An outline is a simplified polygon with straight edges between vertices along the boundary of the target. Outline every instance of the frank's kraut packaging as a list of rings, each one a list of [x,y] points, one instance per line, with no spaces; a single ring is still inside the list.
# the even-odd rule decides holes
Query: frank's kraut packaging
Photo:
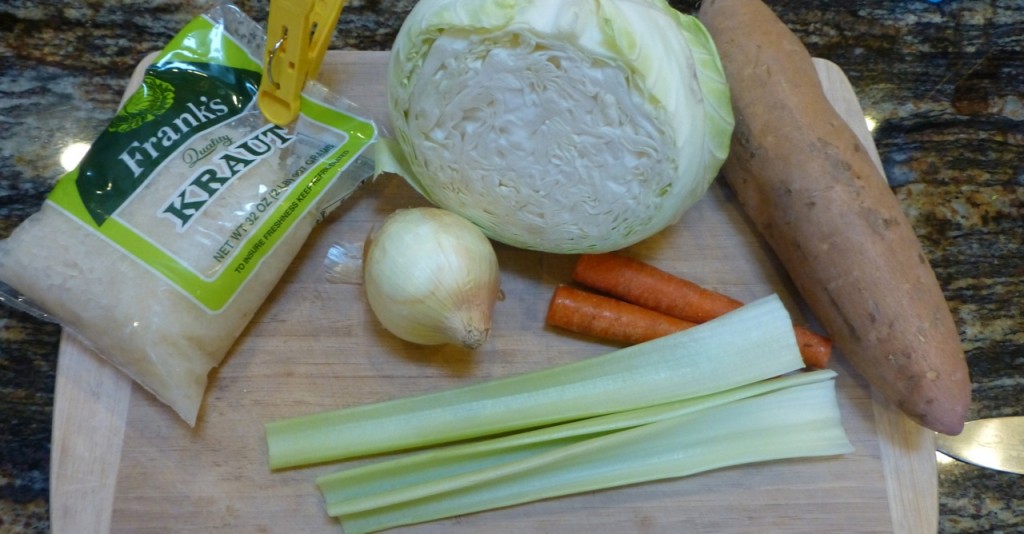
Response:
[[[300,117],[286,128],[265,120],[256,103],[266,31],[232,5],[223,3],[187,24],[147,69],[143,80],[76,169],[61,178],[40,210],[20,225],[0,246],[0,278],[7,286],[5,300],[44,314],[80,335],[91,347],[172,408],[191,426],[196,422],[210,370],[219,364],[302,246],[315,224],[373,173],[373,162],[362,154],[377,140],[376,124],[353,113],[346,101],[313,81],[303,91]]]

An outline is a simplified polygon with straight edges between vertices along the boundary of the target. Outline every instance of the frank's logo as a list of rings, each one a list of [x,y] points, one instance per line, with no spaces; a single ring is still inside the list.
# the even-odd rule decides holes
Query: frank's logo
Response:
[[[133,130],[163,114],[172,106],[175,96],[174,86],[151,75],[147,75],[139,89],[128,100],[123,107],[110,123],[107,130],[123,133]]]

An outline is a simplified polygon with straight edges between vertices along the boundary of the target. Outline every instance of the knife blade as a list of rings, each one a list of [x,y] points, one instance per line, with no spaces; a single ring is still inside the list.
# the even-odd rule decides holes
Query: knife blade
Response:
[[[959,435],[953,436],[935,433],[937,451],[958,460],[985,468],[1024,475],[1024,416],[1012,416],[983,419],[967,422]]]

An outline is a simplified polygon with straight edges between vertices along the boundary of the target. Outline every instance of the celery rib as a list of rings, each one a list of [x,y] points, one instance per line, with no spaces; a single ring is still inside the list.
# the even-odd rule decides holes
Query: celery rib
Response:
[[[408,488],[427,482],[510,462],[595,436],[635,427],[791,387],[831,379],[836,375],[830,369],[799,373],[762,381],[717,393],[631,411],[621,412],[481,441],[453,445],[383,462],[378,462],[321,476],[316,481],[327,502],[348,502],[371,495],[379,495],[393,488]],[[334,507],[328,505],[328,514],[334,516],[353,511],[352,505]],[[372,507],[384,506],[379,502]]]
[[[668,478],[675,478],[729,466],[788,458],[845,454],[853,449],[842,427],[831,375],[817,381],[791,382],[786,387],[624,429],[590,436],[503,463],[447,477],[347,499],[336,492],[324,491],[328,508],[340,516],[346,533],[370,532],[565,495]],[[399,460],[391,462],[394,469],[403,469]]]
[[[717,319],[682,332],[575,363],[445,391],[270,422],[265,426],[270,469],[288,468],[433,445],[567,422],[715,393],[784,374],[803,367],[789,316],[776,294],[755,301]]]

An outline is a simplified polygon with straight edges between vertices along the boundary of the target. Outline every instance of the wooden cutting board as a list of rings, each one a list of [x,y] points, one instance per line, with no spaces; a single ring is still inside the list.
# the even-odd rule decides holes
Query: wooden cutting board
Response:
[[[328,282],[323,260],[332,244],[359,244],[372,226],[393,210],[425,203],[398,177],[385,176],[360,190],[314,232],[305,248],[211,380],[197,427],[191,430],[171,412],[85,347],[71,334],[65,334],[60,349],[54,416],[51,479],[52,525],[55,533],[169,531],[268,533],[338,532],[339,524],[325,516],[314,478],[340,466],[327,466],[273,473],[268,471],[262,423],[284,417],[438,390],[604,354],[614,347],[547,329],[542,322],[553,286],[568,280],[575,257],[530,252],[497,245],[505,300],[497,305],[491,339],[478,351],[419,347],[399,341],[380,328],[366,305],[360,285]],[[689,477],[555,499],[409,528],[417,532],[775,532],[934,532],[937,524],[937,492],[933,436],[875,396],[838,354],[833,359],[844,426],[857,450],[842,457],[776,462],[725,469]],[[782,270],[721,183],[717,185],[673,227],[629,250],[639,258],[745,301],[777,292],[798,317],[802,307]],[[322,80],[385,125],[385,52],[331,51],[322,69]],[[826,61],[816,60],[823,83],[834,102],[878,160],[858,102],[842,70]],[[131,83],[135,88],[144,62]]]

